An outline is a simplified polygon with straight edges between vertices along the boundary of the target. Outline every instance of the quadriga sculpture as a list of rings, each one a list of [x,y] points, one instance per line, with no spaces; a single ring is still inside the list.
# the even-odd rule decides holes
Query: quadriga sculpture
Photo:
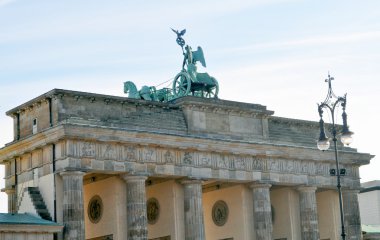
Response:
[[[144,86],[139,90],[137,90],[136,85],[130,81],[124,82],[124,92],[131,98],[165,102],[177,98],[189,95],[208,98],[217,98],[218,96],[219,88],[218,81],[207,73],[199,73],[197,70],[197,62],[200,62],[203,67],[206,67],[206,64],[202,48],[198,46],[197,51],[192,51],[192,48],[188,45],[185,46],[185,41],[182,37],[186,32],[186,30],[179,31],[172,29],[177,35],[176,41],[181,47],[184,58],[182,65],[182,69],[174,78],[172,85],[172,89],[165,88],[157,90],[154,86]]]

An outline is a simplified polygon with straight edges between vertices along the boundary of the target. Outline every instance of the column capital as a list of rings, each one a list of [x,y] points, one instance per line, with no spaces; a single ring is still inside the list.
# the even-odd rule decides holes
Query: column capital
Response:
[[[253,189],[256,188],[271,188],[272,185],[268,183],[262,182],[253,182],[249,184],[249,188]]]
[[[306,186],[300,186],[296,188],[298,190],[296,191],[303,192],[316,192],[317,188],[316,186],[308,186],[304,185]]]
[[[143,181],[147,180],[148,176],[143,174],[132,175],[130,174],[121,174],[120,177],[123,178],[126,182]]]
[[[59,175],[62,176],[84,176],[85,174],[85,172],[74,170],[76,171],[68,171],[60,172]]]
[[[178,181],[181,182],[179,183],[183,185],[196,184],[202,184],[203,182],[202,180],[198,179],[185,179]]]
[[[15,194],[16,191],[15,188],[6,188],[8,189],[4,189],[4,192],[9,195],[10,194]]]

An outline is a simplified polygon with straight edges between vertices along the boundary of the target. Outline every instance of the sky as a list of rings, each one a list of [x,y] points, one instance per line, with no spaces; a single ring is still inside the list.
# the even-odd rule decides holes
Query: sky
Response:
[[[375,100],[380,90],[380,1],[376,0],[206,0],[181,1],[177,0],[145,1],[115,0],[50,1],[46,0],[0,0],[0,148],[13,139],[12,119],[6,116],[5,112],[54,88],[123,96],[123,81],[133,81],[139,88],[144,85],[165,87],[181,69],[183,55],[175,40],[177,36],[169,29],[187,30],[184,39],[194,50],[198,45],[203,48],[207,65],[206,69],[198,69],[207,72],[219,81],[219,98],[224,99],[265,105],[270,110],[275,111],[275,116],[318,121],[317,104],[325,99],[328,90],[325,81],[329,72],[335,79],[332,83],[334,92],[340,96],[347,93],[347,110],[349,127],[355,134],[352,146],[361,152],[379,155],[380,151],[376,140],[379,133],[380,111]],[[369,165],[360,168],[361,182],[379,179],[379,157],[375,157]],[[7,212],[7,202],[5,193],[0,193],[0,212]],[[4,170],[0,165],[0,188],[4,187]],[[329,122],[327,115],[324,121]]]

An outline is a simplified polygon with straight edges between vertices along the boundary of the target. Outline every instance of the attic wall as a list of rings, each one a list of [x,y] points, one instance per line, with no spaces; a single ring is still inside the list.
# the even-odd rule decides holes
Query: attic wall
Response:
[[[53,127],[57,122],[57,115],[58,117],[57,108],[57,102],[60,99],[47,97],[38,100],[27,106],[7,114],[13,118],[14,141],[25,138],[34,134],[45,130],[51,127],[51,120]],[[33,134],[33,125],[36,125],[36,130]],[[50,100],[51,102],[51,112],[50,109]]]
[[[58,120],[77,124],[83,124],[100,126],[105,127],[126,128],[128,129],[162,131],[177,133],[185,133],[187,128],[183,113],[181,109],[170,107],[166,104],[157,104],[145,101],[140,103],[124,101],[113,99],[69,96],[65,96],[61,98],[58,105],[59,113]]]

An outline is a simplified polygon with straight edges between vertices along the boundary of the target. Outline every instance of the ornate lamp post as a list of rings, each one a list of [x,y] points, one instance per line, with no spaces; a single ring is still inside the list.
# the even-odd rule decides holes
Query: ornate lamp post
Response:
[[[349,131],[347,123],[347,115],[345,111],[346,107],[346,94],[342,97],[337,97],[332,90],[331,81],[335,79],[328,74],[328,79],[324,80],[328,83],[328,93],[326,99],[322,103],[318,104],[318,110],[320,118],[319,125],[320,123],[320,135],[317,143],[318,149],[324,151],[329,149],[330,145],[330,139],[326,136],[324,128],[323,113],[323,109],[327,109],[331,112],[332,126],[332,139],[334,143],[334,146],[336,165],[337,186],[339,197],[340,214],[341,222],[341,235],[343,240],[345,240],[346,236],[344,224],[344,217],[342,201],[342,197],[340,177],[345,172],[344,169],[340,169],[339,164],[337,148],[337,132],[335,122],[335,110],[341,106],[343,111],[342,115],[343,125],[342,131],[340,137],[343,144],[348,146],[352,142],[352,138],[353,132]],[[330,171],[330,174],[335,172]]]

